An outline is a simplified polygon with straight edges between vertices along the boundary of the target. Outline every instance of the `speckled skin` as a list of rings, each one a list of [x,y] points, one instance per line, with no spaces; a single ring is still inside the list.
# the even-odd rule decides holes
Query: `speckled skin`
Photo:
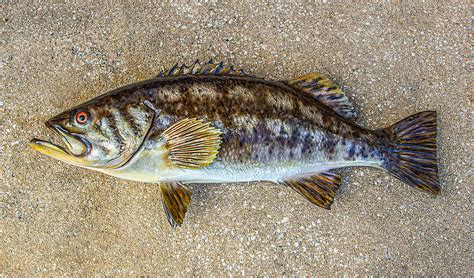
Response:
[[[121,111],[126,107],[133,106],[147,114],[152,111],[142,104],[147,100],[160,112],[156,128],[153,133],[147,140],[148,152],[152,152],[162,132],[173,123],[182,118],[197,118],[206,120],[222,131],[222,142],[218,157],[212,165],[196,171],[179,170],[179,176],[175,171],[167,174],[153,159],[154,154],[148,153],[146,162],[129,163],[117,171],[105,171],[110,174],[135,180],[152,182],[157,181],[210,182],[265,180],[279,181],[291,176],[308,174],[330,169],[348,166],[379,166],[382,160],[381,143],[383,138],[372,131],[362,128],[338,115],[307,93],[286,83],[242,76],[183,75],[174,77],[161,77],[129,85],[115,90],[81,105],[81,107],[93,107],[105,114],[113,107]],[[131,124],[138,138],[144,138],[143,129],[134,128]],[[121,114],[130,122],[129,113],[125,112]]]

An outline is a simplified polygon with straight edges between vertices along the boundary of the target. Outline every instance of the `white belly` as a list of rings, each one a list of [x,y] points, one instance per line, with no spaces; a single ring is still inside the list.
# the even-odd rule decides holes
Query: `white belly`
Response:
[[[220,162],[215,162],[209,166],[199,169],[162,168],[160,160],[153,161],[146,159],[140,159],[124,168],[117,170],[98,170],[110,175],[125,179],[143,182],[155,183],[164,182],[201,183],[229,183],[233,182],[268,181],[280,181],[287,177],[308,175],[342,167],[363,166],[367,166],[380,167],[379,163],[364,161],[344,161],[337,163],[322,163],[300,162],[302,163],[277,162],[266,165],[238,164],[224,164]]]

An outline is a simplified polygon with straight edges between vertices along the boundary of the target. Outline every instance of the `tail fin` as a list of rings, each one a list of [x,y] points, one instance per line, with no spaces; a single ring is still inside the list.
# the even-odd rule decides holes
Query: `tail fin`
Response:
[[[400,180],[415,188],[428,192],[436,194],[440,191],[436,153],[437,121],[437,113],[434,111],[425,111],[413,115],[387,128],[380,130],[389,140],[386,150],[383,167]]]

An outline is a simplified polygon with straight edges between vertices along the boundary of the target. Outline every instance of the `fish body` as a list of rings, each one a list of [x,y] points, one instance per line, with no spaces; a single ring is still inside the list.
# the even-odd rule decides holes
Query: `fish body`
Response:
[[[270,81],[254,77],[241,72],[230,73],[232,69],[211,62],[203,65],[196,63],[189,67],[173,68],[155,78],[121,87],[64,112],[47,121],[47,125],[64,137],[67,149],[35,138],[30,144],[33,148],[63,161],[125,179],[161,184],[165,210],[172,225],[181,225],[191,196],[184,183],[214,183],[260,181],[266,180],[287,185],[317,205],[329,208],[340,184],[341,176],[329,170],[345,167],[369,166],[383,169],[416,188],[435,193],[439,191],[436,160],[436,112],[430,111],[419,113],[385,129],[369,130],[354,123],[356,113],[344,93],[324,76],[316,73],[286,81]]]
[[[158,78],[135,84],[131,92],[127,86],[97,101],[115,106],[118,102],[125,106],[121,110],[132,108],[139,110],[143,101],[148,101],[160,109],[159,129],[150,137],[135,159],[119,169],[105,170],[109,174],[133,180],[148,182],[162,182],[173,181],[206,183],[213,182],[236,182],[262,180],[278,181],[286,177],[324,171],[347,166],[380,166],[382,160],[378,137],[374,132],[362,128],[342,118],[305,92],[281,82],[271,82],[256,78],[235,76],[183,76],[171,78]],[[198,169],[183,169],[166,167],[160,147],[160,136],[171,124],[184,117],[203,119],[222,131],[222,141],[217,159],[209,166]],[[131,122],[137,122],[130,110],[111,120],[116,122],[125,121],[132,127]]]

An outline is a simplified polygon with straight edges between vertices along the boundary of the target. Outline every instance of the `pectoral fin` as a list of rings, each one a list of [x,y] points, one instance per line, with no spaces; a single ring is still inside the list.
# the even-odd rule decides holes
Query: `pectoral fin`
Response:
[[[191,201],[191,191],[183,185],[179,183],[164,183],[160,185],[162,195],[162,199],[164,210],[167,216],[168,221],[173,228],[175,228],[183,223],[186,211]]]
[[[320,173],[306,177],[289,178],[289,179],[283,181],[283,184],[287,185],[311,202],[316,205],[326,209],[329,209],[340,186],[342,177],[338,174],[329,172],[322,172]]]
[[[166,159],[173,165],[181,168],[196,169],[210,165],[217,156],[221,142],[221,132],[220,130],[201,120],[193,118],[194,119],[183,119],[174,124],[162,133],[162,139],[165,143],[165,147],[167,151],[167,155]]]

